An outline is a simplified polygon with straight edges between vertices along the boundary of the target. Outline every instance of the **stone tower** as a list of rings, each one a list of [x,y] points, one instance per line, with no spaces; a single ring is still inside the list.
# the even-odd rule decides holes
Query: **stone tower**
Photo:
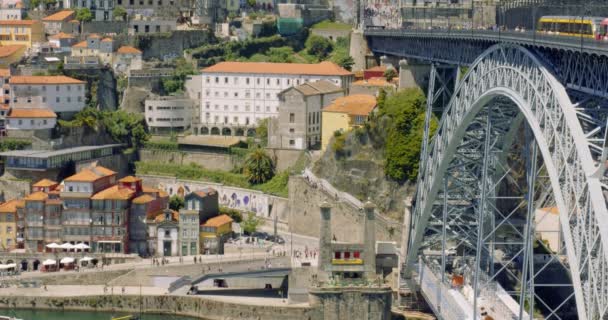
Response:
[[[376,239],[375,234],[375,205],[368,200],[364,205],[364,215],[365,219],[364,224],[364,256],[365,276],[370,279],[375,277],[376,273],[375,246]]]
[[[328,202],[324,201],[320,206],[321,220],[320,226],[319,253],[319,258],[318,265],[321,270],[325,271],[329,271],[331,263],[332,255],[332,248],[331,243],[332,239],[331,224],[331,207]]]

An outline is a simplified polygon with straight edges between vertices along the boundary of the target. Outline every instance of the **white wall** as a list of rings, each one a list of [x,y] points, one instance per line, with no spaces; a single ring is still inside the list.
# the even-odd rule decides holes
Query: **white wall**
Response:
[[[174,256],[178,255],[178,228],[170,228],[170,238],[165,238],[165,228],[161,227],[157,227],[157,246],[156,251],[158,255],[162,256],[164,252],[164,241],[168,240],[172,240],[171,247],[171,255]]]
[[[308,82],[312,82],[320,80],[329,80],[339,86],[343,86],[343,77],[337,76],[318,76],[271,74],[245,74],[223,73],[202,73],[201,123],[216,123],[238,125],[246,125],[248,120],[251,125],[264,118],[276,117],[278,113],[279,100],[277,96],[282,90]]]
[[[43,85],[35,84],[29,85],[15,84],[11,84],[11,107],[16,103],[23,104],[27,104],[28,97],[41,96],[45,104],[55,112],[76,112],[82,110],[85,105],[85,84],[62,84],[58,85],[52,84]],[[16,98],[18,102],[14,102]],[[32,99],[33,103],[36,100]]]
[[[149,127],[189,127],[191,123],[194,110],[193,106],[194,102],[188,99],[173,99],[169,100],[145,100],[145,115],[146,121]]]
[[[11,8],[6,8],[4,9],[0,9],[0,20],[22,20],[24,10],[23,9]]]
[[[92,192],[92,183],[84,182],[65,182],[65,187],[62,192]],[[69,189],[72,188],[72,190]]]
[[[9,130],[33,130],[50,129],[56,126],[56,118],[10,118],[6,120],[6,128]]]

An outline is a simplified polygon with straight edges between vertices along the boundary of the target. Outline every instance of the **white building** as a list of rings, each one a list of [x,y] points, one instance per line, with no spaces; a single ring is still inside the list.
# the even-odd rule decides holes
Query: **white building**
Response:
[[[94,17],[94,20],[99,21],[113,21],[112,13],[114,6],[114,0],[63,0],[63,8],[68,9],[72,9],[89,8]]]
[[[145,100],[145,116],[148,126],[153,133],[169,133],[175,131],[181,132],[190,127],[195,110],[199,109],[194,107],[195,103],[193,100],[183,98],[169,97],[161,97],[154,99]]]
[[[115,72],[125,73],[131,70],[141,70],[143,66],[142,51],[130,46],[122,46],[113,54],[112,65]]]
[[[549,207],[545,208],[536,209],[535,216],[535,234],[548,246],[550,250],[557,253],[561,252],[563,239],[561,237],[561,229],[559,213],[557,207]]]
[[[11,109],[6,119],[6,128],[9,130],[33,130],[52,129],[56,124],[57,115],[50,109],[33,109]]]
[[[10,87],[10,101],[11,107],[16,104],[23,105],[32,104],[32,108],[36,107],[34,97],[38,96],[42,98],[42,103],[48,105],[53,111],[61,116],[62,113],[71,114],[79,111],[83,109],[85,105],[85,82],[80,80],[64,76],[12,76],[9,81]]]
[[[21,7],[6,7],[2,6],[4,7],[0,7],[0,20],[22,20],[25,16],[25,9]]]
[[[156,251],[158,256],[175,256],[179,255],[178,247],[179,237],[179,227],[178,222],[179,218],[178,213],[172,210],[165,209],[162,214],[156,217],[155,222],[157,223],[156,228]]]
[[[278,96],[280,92],[290,87],[326,79],[347,91],[354,77],[352,73],[331,62],[326,62],[315,64],[267,63],[237,62],[222,62],[202,70],[202,89],[200,122],[194,130],[195,134],[214,134],[220,131],[222,135],[240,135],[248,129],[254,128],[261,119],[278,116],[279,100]]]

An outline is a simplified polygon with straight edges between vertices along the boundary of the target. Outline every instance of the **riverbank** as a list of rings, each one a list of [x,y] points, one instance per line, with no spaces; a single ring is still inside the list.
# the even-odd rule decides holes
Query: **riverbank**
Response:
[[[25,309],[42,310],[110,312],[138,313],[141,307],[142,313],[176,315],[211,320],[252,320],[267,319],[298,320],[319,319],[321,315],[319,310],[303,305],[279,305],[236,303],[193,296],[156,295],[139,295],[131,294],[119,295],[42,296],[33,296],[14,294],[9,295],[4,291],[0,295],[0,309]]]

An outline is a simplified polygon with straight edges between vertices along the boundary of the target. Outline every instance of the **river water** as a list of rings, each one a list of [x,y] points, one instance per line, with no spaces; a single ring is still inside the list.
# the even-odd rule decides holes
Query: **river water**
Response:
[[[52,311],[30,310],[16,310],[12,311],[6,310],[0,310],[0,315],[6,315],[16,317],[25,320],[111,320],[113,314],[104,312],[64,311]],[[146,314],[142,315],[142,320],[199,320],[201,319],[181,316],[163,315]],[[123,313],[115,313],[114,316],[126,315]]]

